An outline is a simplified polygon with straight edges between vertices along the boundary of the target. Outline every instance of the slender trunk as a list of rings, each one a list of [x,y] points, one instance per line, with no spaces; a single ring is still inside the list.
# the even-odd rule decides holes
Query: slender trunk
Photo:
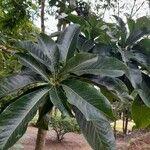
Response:
[[[41,32],[45,33],[45,29],[44,18],[45,14],[44,16],[45,12],[44,14],[45,6],[45,0],[41,0]]]
[[[43,128],[38,128],[38,132],[36,141],[36,145],[35,150],[44,150],[45,142],[46,135],[47,131],[42,129]]]
[[[35,150],[44,150],[45,142],[46,135],[47,131],[41,128],[38,128],[38,130],[36,142]],[[45,0],[41,0],[41,32],[45,33],[45,27],[44,20],[44,16],[45,12],[44,14],[45,6]]]
[[[125,123],[124,135],[125,134],[127,134],[128,124],[128,116],[126,116]]]
[[[113,127],[114,131],[114,135],[116,139],[116,121],[114,121],[114,129]]]
[[[124,134],[127,134],[128,124],[128,115],[129,117],[128,113],[128,109],[126,109],[125,112],[125,121]]]
[[[124,134],[125,122],[125,115],[123,110],[123,132]]]

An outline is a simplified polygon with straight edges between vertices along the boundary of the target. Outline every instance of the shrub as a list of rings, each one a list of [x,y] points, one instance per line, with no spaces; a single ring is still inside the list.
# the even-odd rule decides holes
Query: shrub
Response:
[[[64,139],[64,135],[69,132],[75,132],[79,133],[80,131],[79,127],[75,119],[74,118],[59,116],[52,116],[50,120],[50,127],[55,131],[57,136],[57,140],[60,142]]]

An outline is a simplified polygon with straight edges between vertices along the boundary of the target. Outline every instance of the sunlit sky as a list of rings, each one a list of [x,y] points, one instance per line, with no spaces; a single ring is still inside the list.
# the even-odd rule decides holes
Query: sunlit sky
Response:
[[[136,6],[133,11],[133,15],[134,13],[138,7],[140,7],[143,2],[144,4],[142,6],[134,16],[133,18],[135,19],[142,16],[146,15],[150,15],[150,11],[149,9],[148,2],[145,0],[136,0]],[[119,15],[119,16],[124,19],[127,17],[125,17],[127,13],[130,14],[131,12],[132,7],[134,3],[134,0],[119,0],[119,6],[122,7],[122,11]],[[57,21],[54,16],[47,15],[46,18],[45,22],[46,28],[46,32],[49,34],[53,32],[57,31],[57,26],[56,28],[57,22]],[[116,14],[118,13],[118,9],[115,10],[110,9],[105,12],[105,16],[104,17],[105,21],[110,22],[112,22],[112,15],[114,14],[114,10]],[[83,0],[89,2],[90,2],[92,6],[92,9],[96,3],[93,3],[97,0]],[[40,27],[40,18],[35,22],[38,27]],[[99,0],[96,1],[99,2]]]

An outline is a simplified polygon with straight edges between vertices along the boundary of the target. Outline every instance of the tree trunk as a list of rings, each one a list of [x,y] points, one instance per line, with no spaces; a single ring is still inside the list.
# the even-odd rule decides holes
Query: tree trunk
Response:
[[[36,141],[36,145],[35,150],[44,150],[45,142],[46,135],[47,131],[42,129],[43,128],[38,128],[38,132]]]
[[[122,117],[123,121],[123,127],[122,128],[124,134],[125,122],[125,115],[123,110],[123,119]]]
[[[116,121],[114,121],[114,125],[113,130],[114,128],[114,135],[116,139]]]
[[[44,20],[44,16],[45,12],[44,14],[45,6],[45,0],[41,0],[41,32],[45,33],[45,27]]]

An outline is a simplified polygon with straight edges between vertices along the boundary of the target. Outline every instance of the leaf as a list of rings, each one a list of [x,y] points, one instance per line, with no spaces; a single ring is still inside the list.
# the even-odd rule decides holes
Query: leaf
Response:
[[[96,55],[88,53],[79,53],[75,55],[75,56],[68,60],[66,64],[62,70],[60,74],[62,75],[65,74],[69,73],[73,73],[77,70],[79,70],[92,64],[96,62],[98,58]]]
[[[150,58],[150,39],[146,38],[144,39],[143,39],[134,46],[133,49],[138,52],[148,55]]]
[[[39,117],[37,122],[36,125],[38,128],[43,128],[41,129],[48,130],[49,128],[49,121],[50,117],[49,119],[50,114],[48,114],[52,111],[53,105],[54,104],[50,101],[49,94],[47,94],[45,98],[44,104],[41,104],[43,105],[39,107]]]
[[[83,134],[88,142],[94,150],[116,150],[115,141],[114,135],[109,122],[108,122],[106,118],[100,118],[99,120],[95,120],[87,121],[83,114],[77,109],[74,109],[76,119],[80,127]]]
[[[129,18],[127,18],[127,22],[130,33],[132,33],[135,27],[135,21],[133,19]]]
[[[144,27],[148,29],[149,31],[150,29],[150,20],[147,16],[143,16],[143,17],[138,18],[136,21],[135,27],[136,29]]]
[[[64,104],[66,99],[64,99],[66,98],[62,95],[61,90],[60,88],[52,87],[50,91],[49,92],[51,102],[55,105],[53,106],[56,106],[64,115],[68,115],[68,111],[65,106]]]
[[[119,29],[121,32],[121,44],[123,47],[126,40],[127,35],[127,31],[126,26],[123,20],[121,20],[123,19],[117,16],[113,15],[116,20],[117,21],[119,25]]]
[[[87,79],[89,79],[96,83],[97,87],[98,86],[98,84],[101,89],[101,85],[106,87],[109,90],[106,92],[110,92],[110,91],[117,96],[120,100],[124,101],[128,100],[132,100],[132,98],[129,94],[129,91],[127,87],[120,79],[116,78],[107,77],[95,76],[91,76]]]
[[[126,70],[127,69],[126,65],[117,59],[112,57],[108,57],[98,56],[98,60],[94,63],[90,65],[90,64],[87,66],[82,66],[77,68],[70,72],[78,75],[80,75],[78,76],[85,74],[89,74],[105,76],[116,77],[122,76]]]
[[[37,83],[38,81],[42,81],[38,76],[34,74],[29,74],[21,73],[17,75],[13,75],[5,78],[0,81],[0,98],[1,98],[8,95],[9,94],[17,90],[24,88],[24,87],[34,83]]]
[[[73,80],[68,80],[63,83],[63,88],[65,92],[68,99],[68,102],[73,105],[77,107],[85,116],[87,120],[98,120],[100,116],[99,116],[100,114],[98,113],[101,113],[112,119],[114,119],[114,117],[112,111],[111,105],[110,103],[104,95],[93,86],[87,83],[82,81],[75,80],[71,79]]]
[[[136,123],[136,127],[139,128],[144,128],[150,125],[150,108],[145,105],[141,100],[140,97],[137,97],[136,100],[135,99],[132,105],[132,117],[135,123]]]
[[[67,21],[70,21],[76,24],[80,24],[81,26],[85,26],[86,22],[86,21],[83,17],[71,14],[70,14],[65,18],[69,20]]]
[[[132,85],[137,91],[142,100],[148,108],[149,106],[150,108],[150,78],[149,76],[142,73],[141,72],[137,67],[138,66],[132,65],[130,63],[128,71],[127,76],[132,84]]]
[[[80,32],[80,28],[79,25],[75,24],[73,24],[71,25],[65,29],[63,33],[59,36],[57,44],[58,44],[58,47],[60,51],[61,59],[61,60],[65,62],[67,60],[73,56],[76,48],[77,40],[78,36]]]
[[[50,68],[52,72],[54,72],[58,69],[59,57],[60,57],[59,55],[59,51],[57,45],[48,35],[41,33],[39,39],[38,38],[38,43],[41,48],[41,49],[46,56],[48,57],[51,62]]]
[[[92,50],[94,46],[94,44],[93,40],[89,40],[84,37],[85,36],[79,35],[78,41],[77,42],[77,46],[78,50],[82,52],[83,51],[84,52],[88,52]]]
[[[42,50],[40,46],[39,48],[39,45],[30,41],[23,41],[25,42],[21,42],[17,43],[17,47],[23,49],[27,50],[30,54],[30,55],[36,59],[36,60],[45,65],[49,68],[47,69],[51,69],[48,67],[51,66],[51,61],[46,54],[45,55],[43,48]]]
[[[124,45],[129,46],[135,44],[135,42],[136,42],[144,36],[150,34],[150,30],[146,29],[148,28],[143,27],[141,28],[135,29],[129,36],[127,40],[126,39],[126,44]]]
[[[101,43],[96,43],[95,46],[91,51],[92,53],[97,54],[104,56],[112,56],[112,50],[113,52],[112,47],[112,45],[105,44]]]
[[[59,51],[57,46],[55,42],[47,35],[43,33],[42,33],[39,35],[38,42],[37,44],[30,41],[19,42],[18,45],[18,47],[26,50],[38,61],[43,64],[47,66],[47,67],[51,72],[55,72],[55,70],[58,66],[59,58]]]
[[[46,74],[46,70],[45,66],[44,66],[40,63],[35,60],[32,56],[25,54],[21,53],[17,53],[14,55],[16,55],[24,66],[28,67],[32,70],[38,74],[39,74],[47,81],[49,81],[49,78],[47,72]]]
[[[132,52],[134,53],[131,53],[129,57],[130,57],[130,59],[134,60],[139,63],[140,66],[142,66],[142,68],[146,69],[149,73],[150,71],[150,60],[149,56],[146,55],[142,53],[136,52]]]
[[[40,103],[41,103],[43,99],[42,99],[45,94],[47,94],[48,90],[47,88],[43,88],[43,89],[38,90],[24,96],[19,98],[19,99],[7,107],[0,115],[0,150],[5,150],[12,146],[20,137],[24,134],[27,127],[28,122],[32,119],[36,112]]]

